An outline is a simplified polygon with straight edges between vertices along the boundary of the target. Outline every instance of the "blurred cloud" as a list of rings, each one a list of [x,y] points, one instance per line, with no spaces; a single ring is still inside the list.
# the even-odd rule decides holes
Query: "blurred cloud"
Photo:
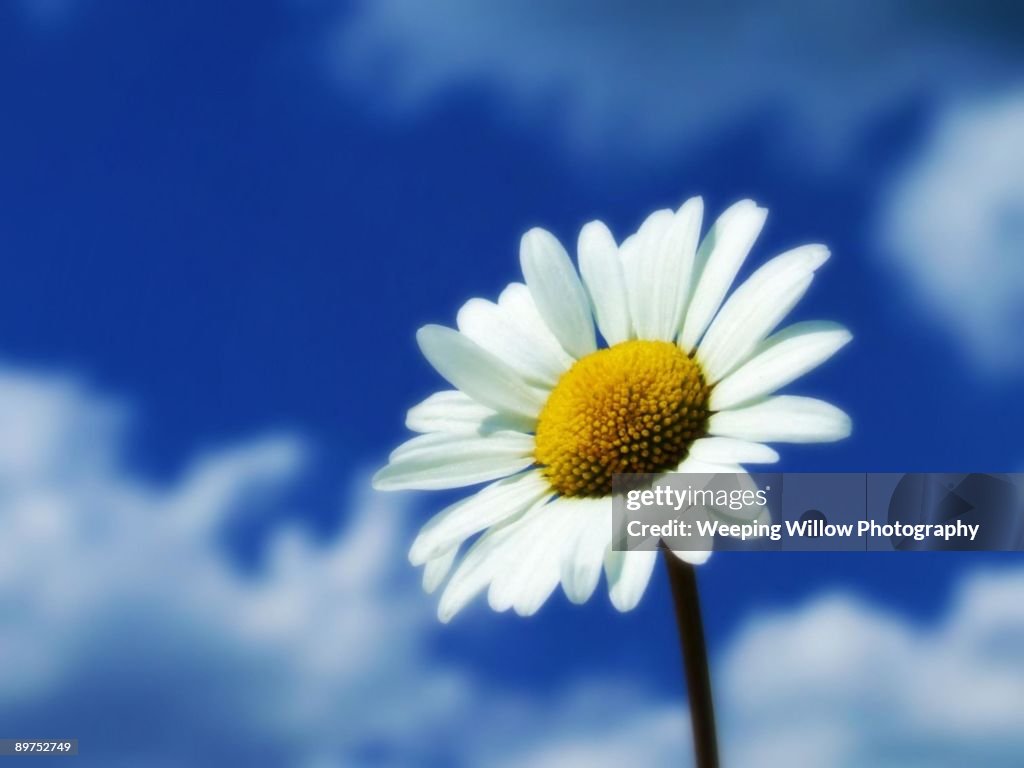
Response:
[[[329,541],[313,541],[297,528],[273,532],[265,565],[254,573],[241,572],[219,544],[218,529],[247,510],[250,500],[301,482],[310,447],[296,435],[270,435],[196,458],[178,481],[164,486],[141,479],[123,460],[126,408],[89,392],[73,380],[0,369],[0,567],[0,658],[6,679],[0,690],[0,721],[13,732],[51,730],[83,739],[82,765],[532,765],[677,765],[689,759],[683,706],[596,671],[558,691],[541,694],[496,683],[481,669],[437,662],[428,648],[443,633],[405,558],[409,524],[400,498],[373,494],[357,473],[346,527]],[[716,661],[727,757],[737,766],[906,766],[911,755],[932,766],[1016,765],[1024,742],[1024,714],[1019,701],[1024,675],[1024,571],[975,577],[938,626],[920,627],[862,603],[834,595],[785,613],[767,613],[749,623]]]
[[[5,484],[0,511],[0,637],[6,683],[0,690],[0,722],[65,723],[84,738],[119,721],[131,722],[115,752],[94,755],[105,766],[118,755],[135,754],[136,764],[195,763],[192,744],[169,745],[161,736],[170,726],[193,735],[198,743],[216,744],[234,729],[232,748],[246,744],[268,764],[281,764],[287,747],[303,745],[289,760],[313,750],[349,755],[376,732],[410,744],[427,734],[433,719],[430,704],[458,694],[458,682],[417,662],[416,631],[431,608],[410,589],[393,594],[387,576],[395,572],[398,517],[394,507],[369,498],[356,505],[361,513],[343,538],[321,548],[293,529],[275,535],[266,569],[258,576],[240,574],[218,544],[220,527],[245,508],[246,499],[298,481],[309,449],[296,435],[268,436],[197,459],[176,485],[161,489],[137,478],[119,461],[124,435],[108,415],[115,409],[70,382],[4,372],[0,377],[0,424],[20,426],[0,434],[0,475],[20,480]],[[403,703],[401,708],[375,706],[370,694]],[[62,708],[88,697],[96,706],[73,711]],[[148,718],[132,716],[141,703],[151,712]],[[87,460],[95,453],[109,458],[100,464]]]
[[[1019,699],[1024,680],[1024,570],[979,574],[966,581],[946,616],[935,626],[923,627],[846,595],[827,595],[790,611],[765,613],[749,621],[716,664],[724,764],[756,768],[780,768],[793,765],[838,768],[928,766],[932,768],[959,768],[966,765],[1017,766],[1024,743],[1024,710]],[[599,721],[569,739],[543,734],[512,765],[689,765],[688,745],[676,736],[683,713],[652,702],[628,708],[630,725],[609,732]],[[638,757],[637,745],[649,750]]]
[[[1024,345],[1020,344],[1019,330],[1024,324],[1024,142],[1024,89],[993,99],[951,107],[935,127],[921,151],[895,181],[885,201],[880,233],[887,262],[901,270],[920,304],[962,344],[968,356],[989,369],[1003,372],[1024,367]]]
[[[849,598],[830,596],[788,613],[764,616],[751,622],[733,646],[724,663],[729,726],[736,739],[729,743],[733,763],[746,766],[814,765],[819,766],[908,766],[1015,765],[1024,746],[1024,715],[1019,694],[1024,683],[1024,571],[979,575],[966,582],[940,625],[926,629]]]
[[[601,681],[548,702],[488,691],[485,683],[429,659],[426,642],[440,626],[405,557],[404,506],[396,497],[372,494],[366,477],[355,477],[351,516],[341,536],[317,543],[297,528],[282,528],[270,536],[267,560],[258,573],[243,573],[219,545],[222,526],[246,512],[249,502],[300,482],[310,448],[298,435],[270,435],[197,458],[178,481],[165,488],[137,477],[123,461],[127,409],[88,391],[72,379],[5,370],[0,371],[0,658],[5,673],[0,693],[0,722],[13,731],[53,730],[82,739],[84,765],[220,765],[227,761],[250,765],[483,764],[519,750],[516,727],[563,740],[605,721],[608,734],[649,733],[676,740],[679,730],[658,727],[645,708],[637,719],[616,717],[623,701],[640,700],[627,686]]]
[[[848,146],[859,128],[909,97],[942,99],[978,85],[995,86],[1005,74],[1006,61],[1020,61],[1014,19],[960,0],[937,3],[902,3],[886,0],[831,5],[805,0],[781,4],[764,1],[679,3],[668,0],[557,0],[550,2],[447,0],[426,4],[412,0],[361,0],[343,21],[333,47],[333,65],[341,80],[400,111],[422,108],[458,88],[478,88],[501,96],[511,116],[561,129],[570,147],[590,153],[609,151],[651,161],[752,117],[778,119],[797,148],[829,154]]]

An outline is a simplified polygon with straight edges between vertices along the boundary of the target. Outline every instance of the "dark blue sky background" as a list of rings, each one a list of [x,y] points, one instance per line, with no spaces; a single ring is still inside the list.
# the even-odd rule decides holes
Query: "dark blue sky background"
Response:
[[[759,112],[645,162],[567,152],[557,133],[559,105],[550,105],[551,129],[518,120],[482,85],[453,89],[417,112],[394,114],[381,98],[339,86],[323,63],[324,24],[343,24],[345,15],[316,4],[83,2],[47,21],[34,20],[14,2],[0,6],[0,255],[0,349],[8,363],[72,371],[136,404],[142,424],[130,459],[155,478],[173,478],[191,452],[277,426],[299,429],[320,445],[316,475],[298,504],[324,532],[345,523],[336,510],[339,490],[354,471],[377,465],[403,437],[404,410],[442,383],[418,355],[412,334],[424,322],[452,323],[459,304],[473,295],[492,297],[517,276],[517,238],[532,225],[543,225],[571,243],[583,222],[600,217],[623,236],[650,211],[701,193],[712,213],[748,195],[772,210],[753,263],[801,242],[825,241],[834,252],[796,317],[838,319],[854,331],[854,343],[826,367],[801,381],[793,391],[827,397],[853,415],[854,436],[838,445],[783,448],[783,470],[1019,470],[1024,417],[1019,376],[988,377],[907,301],[906,290],[886,268],[869,226],[881,188],[918,142],[935,106],[929,94],[913,94],[877,114],[838,161],[807,164],[799,133],[782,138],[775,115]],[[660,575],[636,613],[619,618],[601,596],[582,609],[557,597],[531,622],[502,615],[458,623],[438,635],[438,655],[457,656],[525,686],[543,686],[598,662],[677,690],[674,629]],[[717,557],[701,572],[712,643],[727,637],[741,618],[837,584],[924,620],[945,605],[961,571],[1010,560],[993,556],[746,556]],[[236,544],[244,559],[259,561],[259,536],[240,530]],[[573,640],[597,633],[609,643],[577,647]],[[442,501],[424,497],[424,515]]]

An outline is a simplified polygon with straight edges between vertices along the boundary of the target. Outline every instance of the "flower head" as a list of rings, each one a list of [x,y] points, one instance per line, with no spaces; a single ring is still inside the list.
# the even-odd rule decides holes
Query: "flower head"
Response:
[[[614,607],[627,611],[637,604],[650,578],[657,552],[611,550],[612,477],[621,473],[695,472],[710,473],[743,472],[743,465],[778,461],[778,454],[764,443],[833,441],[849,435],[851,423],[845,413],[821,400],[773,394],[830,357],[852,338],[847,330],[827,322],[806,322],[775,330],[805,292],[829,253],[823,245],[800,246],[768,261],[726,297],[763,225],[767,211],[746,200],[726,209],[701,242],[702,199],[693,197],[677,210],[658,210],[619,246],[602,222],[587,223],[578,236],[578,271],[556,237],[534,228],[522,238],[520,257],[525,283],[511,283],[494,302],[473,298],[458,311],[457,330],[434,325],[422,327],[416,336],[425,358],[455,388],[434,394],[408,412],[407,427],[420,434],[396,449],[373,480],[377,489],[444,489],[491,483],[439,513],[424,526],[409,552],[412,563],[425,566],[424,587],[431,592],[446,579],[468,539],[477,536],[455,569],[440,599],[439,616],[446,621],[485,588],[492,608],[528,615],[536,611],[559,584],[574,603],[590,598],[604,569]],[[688,562],[702,562],[707,552],[679,552]]]

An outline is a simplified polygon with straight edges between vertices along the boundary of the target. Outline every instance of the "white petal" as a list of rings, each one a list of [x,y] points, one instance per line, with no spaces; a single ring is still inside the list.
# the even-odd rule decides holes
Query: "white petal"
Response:
[[[460,332],[515,370],[525,382],[543,389],[551,389],[565,370],[556,357],[546,355],[543,346],[537,345],[530,336],[523,333],[507,312],[497,304],[478,298],[474,298],[465,303],[460,309],[457,316],[457,325]]]
[[[700,534],[698,526],[712,520],[708,510],[704,507],[696,506],[686,510],[683,514],[683,518],[690,526],[692,532],[688,538],[696,549],[670,549],[674,556],[686,563],[696,566],[702,564],[708,560],[713,549],[714,537]],[[699,487],[703,487],[707,483],[702,483]]]
[[[512,431],[500,431],[486,436],[433,433],[417,435],[407,440],[391,451],[388,458],[391,462],[430,453],[436,453],[443,456],[458,456],[473,450],[481,450],[485,453],[508,451],[516,454],[532,452],[533,435]]]
[[[515,555],[507,559],[500,571],[496,571],[488,592],[488,602],[494,611],[503,611],[511,607],[521,616],[533,615],[546,600],[558,585],[563,555],[567,545],[566,533],[572,520],[570,507],[557,499],[544,506],[543,514],[535,515],[518,530],[515,541],[507,545],[510,550],[515,549]]]
[[[577,359],[596,350],[596,341],[592,315],[585,291],[566,251],[554,236],[541,228],[534,228],[524,235],[521,242],[520,259],[525,281],[541,316],[566,351]]]
[[[687,352],[692,351],[715,315],[761,230],[768,212],[749,200],[743,200],[733,205],[720,216],[700,246],[696,259],[694,274],[699,276],[686,312],[679,344]]]
[[[773,259],[761,267],[735,291],[725,304],[702,340],[697,354],[709,382],[714,383],[746,361],[755,349],[782,320],[805,293],[812,280],[814,272],[827,260],[829,252],[823,245],[811,245],[795,249]]]
[[[696,475],[693,484],[694,488],[704,488],[710,483],[713,475],[732,475],[738,487],[743,490],[757,491],[757,487],[749,473],[740,464],[733,462],[710,462],[695,458],[691,455],[679,465],[676,472],[684,474]],[[762,449],[772,450],[766,446],[739,440],[735,440],[735,445],[752,446],[757,446]],[[720,439],[718,438],[704,438],[708,439]]]
[[[624,612],[632,609],[637,605],[645,590],[650,579],[658,553],[657,551],[621,551],[609,550],[605,560],[605,571],[609,586],[609,593],[612,604],[618,610]]]
[[[619,257],[624,266],[631,258],[635,256],[635,250],[637,242],[638,233],[633,233],[625,238],[619,245]],[[667,208],[663,213],[671,213]]]
[[[409,489],[432,490],[454,488],[484,482],[513,474],[533,463],[534,440],[532,436],[514,432],[499,432],[483,437],[432,433],[415,437],[400,446],[391,454],[388,465],[376,473],[372,485],[379,490],[396,490]]]
[[[427,325],[417,331],[417,340],[421,350],[428,361],[446,380],[478,402],[497,411],[533,418],[539,413],[544,401],[544,394],[526,385],[515,370],[459,332],[438,325]]]
[[[439,432],[470,435],[487,435],[496,431],[509,430],[529,432],[535,428],[536,419],[499,413],[478,403],[467,395],[457,390],[447,390],[433,394],[409,410],[406,419],[406,428],[420,433]]]
[[[591,302],[601,334],[609,346],[630,339],[631,326],[624,272],[614,237],[601,221],[593,221],[584,226],[580,233],[578,243],[578,253],[580,272]]]
[[[766,508],[753,504],[742,505],[739,509],[734,509],[711,504],[692,509],[707,519],[716,519],[729,524],[750,522],[759,517]],[[739,466],[734,466],[727,474],[732,475],[732,482],[727,484],[720,482],[719,488],[726,488],[731,491],[735,490],[752,493],[756,493],[759,489],[757,484],[749,473]]]
[[[488,586],[494,576],[516,552],[508,545],[513,542],[520,527],[529,520],[530,516],[543,511],[543,507],[539,504],[522,516],[506,524],[493,527],[477,540],[462,559],[443,592],[438,607],[438,617],[445,624],[471,600]]]
[[[545,569],[536,571],[532,575],[530,581],[521,592],[513,604],[513,608],[518,616],[527,617],[535,614],[557,587],[559,582],[559,571],[555,569]]]
[[[745,490],[756,491],[757,487],[750,475],[737,463],[728,461],[714,462],[694,458],[692,449],[691,454],[678,468],[676,472],[701,475],[700,482],[693,486],[700,489],[710,483],[713,475],[728,474],[735,476],[740,489]],[[709,559],[713,550],[713,538],[694,536],[695,541],[704,541],[706,546],[700,549],[688,550],[671,550],[677,558],[694,566],[703,564]],[[695,527],[698,519],[710,520],[718,511],[712,508],[693,507],[687,515],[687,521]],[[733,446],[743,446],[744,453],[749,450],[746,446],[755,446],[759,449],[771,450],[764,446],[734,440]],[[723,520],[728,523],[745,522],[746,518],[740,517]],[[702,442],[719,438],[704,438]],[[718,446],[726,446],[724,442]]]
[[[686,458],[675,470],[676,473],[705,475],[741,473],[745,470],[739,465],[734,463],[722,462],[712,462],[699,459],[691,455]],[[694,487],[703,487],[703,484]]]
[[[823,363],[851,340],[852,336],[848,330],[833,323],[819,322],[808,322],[795,324],[769,338],[759,346],[754,357],[717,384],[711,392],[710,409],[717,411],[734,407],[772,393]]]
[[[675,556],[682,561],[694,566],[702,565],[707,562],[711,555],[711,548],[704,550],[669,550]]]
[[[432,559],[426,563],[423,574],[423,588],[425,592],[429,594],[434,592],[444,580],[450,571],[458,552],[458,547],[456,546],[451,548],[446,552]]]
[[[770,447],[760,443],[746,441],[722,437],[708,437],[697,440],[691,447],[688,455],[697,460],[712,463],[734,464],[755,463],[776,463],[779,459],[779,454]]]
[[[634,324],[638,338],[674,341],[681,329],[683,315],[689,294],[691,275],[700,232],[703,213],[703,200],[698,196],[687,201],[663,228],[659,240],[647,239],[637,253],[634,285],[636,292]]]
[[[710,434],[754,441],[803,443],[835,441],[847,437],[851,431],[851,421],[844,412],[829,403],[811,398],[792,396],[771,397],[744,408],[722,411],[711,416],[708,426]]]
[[[564,349],[541,316],[527,285],[515,282],[509,284],[498,297],[498,304],[508,315],[511,320],[537,349],[537,353],[547,358],[563,372],[573,364],[574,360]]]
[[[562,565],[562,578],[563,590],[571,602],[580,604],[588,600],[593,593],[599,581],[604,557],[610,545],[612,534],[612,504],[610,499],[586,499],[572,500],[564,499],[562,503],[572,503],[575,518],[574,529]]]
[[[641,225],[636,234],[625,241],[620,251],[620,256],[626,281],[629,311],[632,322],[632,337],[644,338],[640,329],[648,329],[653,325],[652,321],[653,313],[650,306],[651,286],[657,279],[657,275],[652,275],[647,266],[652,254],[657,251],[675,218],[673,211],[669,209],[662,209],[650,214]]]
[[[531,471],[499,480],[466,499],[461,500],[441,511],[424,525],[410,549],[409,558],[414,565],[419,565],[460,544],[475,533],[502,522],[524,511],[546,495],[552,495],[552,491],[539,471]]]

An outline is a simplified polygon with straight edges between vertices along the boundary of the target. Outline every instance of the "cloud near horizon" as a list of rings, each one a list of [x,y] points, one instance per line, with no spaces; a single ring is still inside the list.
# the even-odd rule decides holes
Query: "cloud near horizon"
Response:
[[[219,527],[244,511],[255,489],[262,496],[301,482],[309,445],[298,435],[269,435],[197,458],[177,482],[162,486],[137,477],[122,461],[125,408],[66,379],[8,369],[0,369],[0,595],[0,643],[6,678],[0,693],[0,720],[19,731],[57,728],[83,740],[82,765],[216,765],[228,761],[257,765],[558,765],[685,764],[689,756],[683,704],[595,671],[551,693],[512,692],[482,669],[433,659],[429,642],[444,633],[405,558],[410,526],[401,498],[371,493],[355,476],[349,516],[340,534],[321,542],[288,525],[271,534],[266,564],[256,573],[242,573],[219,544]],[[920,755],[927,765],[953,767],[983,755],[986,766],[1014,766],[1024,745],[1024,715],[1018,696],[1024,682],[1024,574],[1020,569],[969,579],[941,622],[927,628],[841,595],[828,595],[791,609],[752,617],[715,661],[726,759],[754,768],[801,764],[829,767],[906,765],[905,755]],[[187,731],[188,741],[166,737]]]

